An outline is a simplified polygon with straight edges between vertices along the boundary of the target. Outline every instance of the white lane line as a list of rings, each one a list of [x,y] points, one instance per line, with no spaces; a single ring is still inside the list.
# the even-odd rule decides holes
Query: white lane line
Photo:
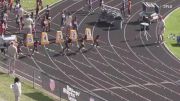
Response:
[[[167,46],[166,44],[161,45],[161,48],[163,48],[164,51],[174,60],[177,62],[180,63],[180,59],[176,58],[175,55],[170,50]],[[179,10],[180,8],[179,6],[175,7],[175,9],[172,10],[171,12],[168,11],[168,12],[166,12],[164,15],[167,15],[164,19],[165,21],[172,13],[175,12],[176,10]],[[157,33],[157,26],[158,26],[158,24],[156,25],[156,38],[157,38],[157,35],[158,33]],[[174,67],[175,71],[177,70]],[[166,13],[167,13],[167,14]],[[168,13],[169,13],[169,14]],[[168,14],[168,15],[167,14]],[[168,50],[168,51],[167,51]],[[169,52],[170,52],[170,53]],[[171,54],[170,53],[171,53]],[[179,71],[179,70],[178,71]]]
[[[147,83],[150,81],[147,81],[141,78],[135,76],[131,74],[124,71],[122,72],[130,77],[132,77],[140,80]]]
[[[72,66],[60,61],[56,59],[53,59],[54,61],[59,63],[72,69],[76,70],[76,69],[72,67]]]
[[[161,95],[161,94],[154,91],[148,88],[141,84],[140,84],[134,80],[126,76],[127,78],[134,82],[138,85],[142,87],[142,88],[147,90],[155,94],[156,95],[157,95],[167,100],[172,101],[173,101],[173,100],[165,96]],[[121,74],[125,76],[123,73]]]
[[[91,51],[89,52],[95,55],[98,55],[98,53],[96,52]]]
[[[153,68],[151,68],[151,66],[148,65],[148,64],[144,63],[144,61],[141,60],[138,56],[136,56],[135,52],[131,48],[127,42],[126,43],[128,47],[131,51],[136,57],[145,64],[147,65],[147,67],[148,67],[159,74],[160,75],[167,78],[167,79],[170,79],[165,76],[154,70]],[[174,91],[162,85],[160,85],[168,90],[176,94],[179,95],[179,93],[176,92],[176,91]],[[124,28],[124,37],[126,41],[126,36],[125,36],[125,32],[127,31],[125,30],[127,26],[127,24],[125,25],[125,28]],[[166,99],[168,99],[168,100],[172,100],[172,99],[170,99],[157,93],[158,95]],[[128,22],[132,19],[133,16],[128,20]],[[156,92],[153,91],[155,94]],[[150,90],[150,89],[149,89]],[[152,91],[152,90],[151,90]]]
[[[104,72],[104,74],[114,78],[124,82],[129,84],[129,85],[133,84],[125,80],[111,74],[106,72]]]
[[[164,81],[164,79],[160,78],[149,73],[145,72],[141,70],[138,71],[146,75],[153,77],[162,81]]]
[[[146,100],[150,101],[150,100],[140,95],[133,91],[129,89],[126,90],[131,91],[129,92],[133,93]],[[120,73],[118,70],[115,69],[117,68],[115,68],[110,64],[108,63],[106,59],[103,58],[103,57],[98,50],[97,48],[98,53],[102,56],[102,57],[111,67]],[[93,26],[93,32],[94,30],[95,26],[94,28]],[[140,2],[139,1],[139,3],[140,3]],[[128,78],[128,77],[127,76],[127,78]],[[115,82],[115,81],[114,80],[114,82]]]
[[[115,86],[107,89],[114,90],[119,89],[132,88],[141,88],[141,86],[137,85],[133,85],[135,84],[121,87]],[[147,86],[158,86],[160,84],[170,84],[174,85],[174,83],[170,82],[161,82],[157,84],[155,83],[149,83],[149,82],[142,85]],[[104,91],[104,89],[100,88],[96,88],[98,89],[94,89],[91,91]]]
[[[126,44],[131,51],[134,55],[135,56],[146,65],[146,66],[154,71],[160,75],[168,79],[170,78],[168,78],[165,76],[154,70],[151,66],[147,64],[136,55],[136,54],[131,48],[127,42],[126,43]],[[126,41],[126,33],[125,35],[126,31],[127,24],[126,23],[124,30],[124,38]],[[134,17],[137,12],[138,14],[138,10],[128,21],[128,22]],[[170,80],[171,80],[172,79],[170,79]]]
[[[129,57],[121,56],[123,58],[134,62],[139,64],[144,65],[144,64],[140,62],[130,58]]]
[[[122,98],[122,97],[121,96],[121,98]]]
[[[173,82],[175,81],[171,79],[164,75],[160,73],[149,65],[149,64],[146,63],[142,60],[139,60],[143,62],[148,66],[148,67],[160,75],[169,80],[172,82]],[[154,57],[152,53],[151,54],[150,50],[147,49],[147,47],[144,48]],[[140,38],[143,44],[144,44],[144,41],[142,41],[142,38],[140,34]],[[140,33],[141,35],[141,30]],[[140,59],[139,56],[138,58]],[[168,87],[168,89],[169,89],[169,88]],[[170,90],[171,90],[171,89],[170,88]]]
[[[127,50],[128,49],[123,48],[113,45],[111,45],[111,46],[121,50],[126,52],[129,53],[131,52]]]
[[[107,100],[96,94],[89,90],[84,86],[78,82],[73,79],[60,68],[59,67],[53,60],[49,55],[47,51],[46,52],[46,53],[51,62],[53,63],[55,67],[69,79],[71,80],[78,85],[84,89],[88,92],[91,92],[93,95],[102,99],[105,101],[107,101]],[[46,48],[45,45],[44,48]],[[80,87],[79,89],[81,89]]]
[[[125,66],[126,64],[118,61],[112,58],[111,58],[104,56],[104,58],[105,58],[112,61],[121,65]]]
[[[31,78],[32,80],[34,77],[30,75],[28,75],[28,74],[21,71],[17,69],[14,70],[17,71],[23,74],[24,75],[25,75]],[[43,81],[41,80],[40,80],[35,77],[35,82],[36,81],[37,81],[41,83]]]
[[[164,98],[168,99],[168,98],[161,95],[149,89],[148,90],[158,95],[163,97]],[[113,49],[120,58],[121,58],[117,52],[115,51],[113,47],[112,46]],[[129,65],[134,71],[134,68],[130,65],[127,63],[127,65]],[[137,82],[129,78],[129,79],[138,84]],[[111,45],[110,39],[109,42]],[[145,87],[144,87],[144,88],[148,89]],[[109,34],[108,35],[109,37]],[[125,63],[126,63],[126,62],[125,61]],[[124,74],[124,76],[125,76],[125,75]],[[128,77],[127,76],[127,78],[128,78]],[[146,78],[147,78],[147,77],[146,76]],[[139,85],[140,85],[140,84],[139,83]],[[143,87],[143,86],[142,85],[142,87]]]
[[[47,52],[46,53],[51,61],[59,70],[61,72],[65,75],[71,80],[73,81],[80,86],[85,89],[89,92],[91,92],[93,95],[102,99],[105,101],[107,101],[107,100],[103,98],[92,92],[85,87],[80,84],[74,80],[72,79],[65,73],[59,68],[58,67],[53,61]],[[37,65],[39,68],[38,64]],[[46,50],[45,49],[45,51],[46,51]],[[34,60],[34,62],[35,62],[35,61]]]
[[[160,70],[156,68],[156,70],[167,75],[168,75],[177,79],[179,79],[180,77],[174,75],[170,73],[168,73],[162,70]]]
[[[100,46],[99,45],[99,49],[103,50],[109,53],[114,54],[112,51],[105,49]]]
[[[180,73],[174,70],[172,69],[174,68],[171,68],[168,66],[162,61],[151,52],[149,48],[145,47],[146,50],[158,61],[163,65],[166,67],[168,67],[166,68],[180,75]],[[174,2],[176,0],[173,0],[167,3],[165,4],[168,4]],[[144,41],[143,41],[141,36],[140,35],[141,41],[144,45],[145,44]],[[157,25],[156,27],[156,35],[157,33]],[[170,78],[167,79],[171,80]],[[141,32],[141,31],[140,30],[140,32]],[[165,77],[166,77],[166,76],[165,75]],[[172,80],[172,81],[173,81],[174,80]]]
[[[76,62],[89,68],[91,68],[93,67],[89,65],[84,63],[72,58],[69,58],[73,61]]]
[[[98,87],[90,83],[85,81],[80,78],[76,77],[72,75],[69,75],[69,76],[82,82],[95,88],[98,89]]]
[[[36,59],[34,60],[41,64],[46,66],[54,70],[56,70],[58,69],[51,66],[52,65],[45,64],[45,63],[40,61]]]
[[[36,52],[35,50],[34,55],[34,56],[39,55],[45,57],[46,57],[46,55],[39,52]],[[31,50],[31,49],[30,48],[30,50]]]
[[[89,61],[86,56],[83,55],[85,54],[82,54],[87,61],[98,71],[101,73],[101,71],[97,68],[96,67],[96,66]],[[129,100],[115,93],[111,91],[110,92],[118,97],[127,101],[129,101]],[[112,81],[114,82],[113,79]],[[103,73],[102,72],[102,74],[103,74]],[[108,91],[109,91],[109,90],[108,89]]]
[[[117,86],[107,81],[103,80],[102,79],[92,75],[93,74],[86,74],[89,76],[97,80],[98,81],[104,82],[105,83],[111,86]]]
[[[106,64],[101,62],[98,60],[96,60],[92,58],[88,57],[88,59],[95,62],[104,66],[108,67],[110,66]]]
[[[136,55],[142,58],[150,61],[155,63],[159,63],[153,59],[146,57],[142,55]]]

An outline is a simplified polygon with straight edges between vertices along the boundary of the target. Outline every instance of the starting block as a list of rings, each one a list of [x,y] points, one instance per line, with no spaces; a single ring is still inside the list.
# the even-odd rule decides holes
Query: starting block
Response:
[[[93,41],[93,39],[92,32],[90,28],[86,28],[85,30],[85,34],[87,37],[87,39],[85,40],[90,41],[88,40]]]
[[[57,31],[56,36],[56,43],[58,44],[62,44],[60,43],[64,42],[62,31]]]
[[[73,41],[77,41],[78,36],[77,35],[77,31],[75,30],[70,30],[70,39]]]
[[[34,44],[33,34],[27,34],[26,39],[26,46],[33,46]]]
[[[45,45],[49,44],[48,36],[46,32],[42,32],[41,35],[41,45]]]

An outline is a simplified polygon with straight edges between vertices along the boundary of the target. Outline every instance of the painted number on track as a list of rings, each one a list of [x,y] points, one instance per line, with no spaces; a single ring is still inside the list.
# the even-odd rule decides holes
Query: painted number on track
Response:
[[[172,5],[163,5],[163,8],[168,8],[168,9],[172,8]]]

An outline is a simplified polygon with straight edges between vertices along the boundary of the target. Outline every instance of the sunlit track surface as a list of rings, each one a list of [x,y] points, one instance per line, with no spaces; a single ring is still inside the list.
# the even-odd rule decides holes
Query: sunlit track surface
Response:
[[[86,46],[87,51],[82,53],[78,52],[75,54],[65,55],[63,56],[58,54],[61,50],[60,46],[55,44],[51,44],[46,46],[42,46],[38,49],[40,53],[35,53],[34,56],[21,58],[20,61],[30,65],[52,76],[76,86],[95,95],[99,96],[109,101],[178,101],[180,98],[180,87],[178,83],[180,75],[179,67],[180,63],[169,53],[163,45],[155,44],[155,42],[157,39],[157,23],[152,23],[150,26],[150,30],[148,31],[151,37],[147,42],[143,34],[145,32],[138,31],[140,26],[136,23],[139,16],[139,12],[141,11],[141,0],[132,0],[132,15],[127,19],[125,19],[125,23],[123,25],[123,29],[121,30],[117,27],[118,23],[112,21],[111,24],[103,25],[97,22],[98,18],[98,14],[100,10],[96,1],[93,6],[94,13],[83,11],[84,7],[81,5],[85,4],[85,0],[65,0],[51,7],[52,23],[51,30],[48,34],[50,40],[55,39],[56,30],[60,30],[60,19],[61,11],[64,9],[72,12],[73,16],[76,15],[79,23],[79,32],[83,34],[85,29],[88,25],[91,28],[94,36],[98,34],[100,35],[100,48],[93,47],[87,43]],[[179,0],[143,0],[145,1],[156,2],[161,8],[160,13],[165,16],[178,7],[180,4]],[[104,0],[106,4],[115,7],[120,8],[122,0]],[[9,33],[17,30],[15,25],[15,21],[11,17],[9,18],[13,20],[9,24]],[[173,5],[171,9],[162,7],[166,4]],[[31,73],[27,70],[22,70],[19,68],[22,71],[27,75]],[[76,52],[77,48],[74,46],[71,50]],[[6,66],[6,62],[2,62],[0,63]],[[36,36],[40,37],[39,32]],[[39,30],[40,33],[40,26],[38,26]],[[40,22],[36,23],[40,25]],[[20,34],[19,37],[23,37]],[[136,40],[136,35],[138,37]]]

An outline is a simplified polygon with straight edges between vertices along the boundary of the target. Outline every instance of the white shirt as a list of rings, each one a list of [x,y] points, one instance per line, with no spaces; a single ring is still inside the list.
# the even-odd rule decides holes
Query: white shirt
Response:
[[[30,18],[26,18],[24,21],[24,28],[32,28],[33,22],[32,18],[28,17]]]
[[[72,16],[70,15],[71,16],[67,16],[66,20],[66,24],[69,26],[72,26]]]
[[[163,20],[159,21],[159,28],[160,30],[164,30],[165,26],[165,22],[166,21]]]
[[[16,82],[15,84],[14,82],[13,89],[14,93],[16,96],[20,96],[22,92],[21,87],[21,82]]]
[[[16,59],[17,51],[17,47],[13,45],[10,45],[8,48],[8,55],[13,58]]]
[[[3,18],[4,21],[7,21],[8,20],[8,16],[7,13],[4,13]]]
[[[18,13],[19,17],[23,17],[24,15],[24,10],[21,6],[21,8],[19,8]]]

